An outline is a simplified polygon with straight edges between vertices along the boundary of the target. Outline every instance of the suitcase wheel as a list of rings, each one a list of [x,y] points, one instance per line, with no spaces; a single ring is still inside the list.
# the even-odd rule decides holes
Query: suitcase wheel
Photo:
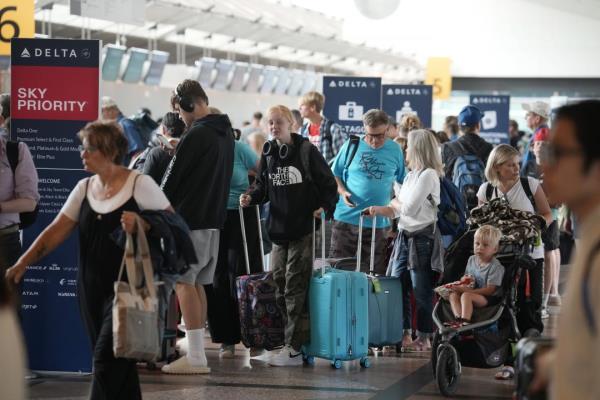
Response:
[[[365,357],[360,360],[360,366],[364,368],[369,368],[371,365],[370,361],[368,357]]]
[[[303,356],[303,360],[305,364],[310,366],[314,366],[315,362],[314,357],[312,356]]]
[[[340,369],[342,365],[342,364],[341,360],[337,359],[331,362],[332,367],[336,369]]]

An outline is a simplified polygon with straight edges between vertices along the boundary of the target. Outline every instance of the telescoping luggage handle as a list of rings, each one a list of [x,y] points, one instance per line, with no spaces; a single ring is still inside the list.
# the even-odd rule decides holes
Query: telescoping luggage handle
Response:
[[[247,275],[251,275],[251,272],[249,262],[248,247],[243,212],[244,214],[244,208],[240,206],[239,209],[240,220],[241,230],[243,241],[243,245],[245,260],[246,269]],[[259,239],[262,271],[264,271],[265,264],[264,259],[264,253],[262,231],[259,206],[257,204],[255,207],[256,211],[258,227]]]
[[[326,234],[325,226],[326,222],[324,210],[321,214],[321,255],[322,259],[326,259],[326,253],[325,248],[326,242],[325,238]],[[312,259],[314,264],[316,257],[316,218],[313,218],[312,241]]]
[[[358,240],[357,259],[356,272],[360,272],[362,245],[362,235],[365,215],[362,212],[359,219],[359,231]],[[371,243],[370,256],[370,272],[374,273],[375,240],[376,228],[376,216],[372,216],[372,221]],[[322,258],[326,259],[325,252],[325,220],[324,213],[322,213],[321,234],[323,244],[322,247]],[[316,219],[313,219],[313,264],[316,257]],[[323,274],[323,268],[321,268],[321,274]]]
[[[375,242],[377,217],[374,215],[372,218],[371,239],[370,256],[369,267],[370,273],[374,273]],[[356,271],[359,272],[361,263],[362,253],[362,237],[364,222],[365,215],[363,210],[360,215],[359,222],[358,246],[357,253],[357,266]]]

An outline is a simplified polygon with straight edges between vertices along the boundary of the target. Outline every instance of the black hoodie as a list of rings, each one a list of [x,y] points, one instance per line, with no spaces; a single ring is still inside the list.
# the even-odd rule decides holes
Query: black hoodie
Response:
[[[232,127],[228,116],[223,114],[210,114],[193,122],[191,126],[178,145],[176,152],[163,177],[161,187],[174,208],[183,218],[189,226],[190,230],[211,229],[222,229],[226,218],[226,206],[233,168],[234,146],[234,137]]]
[[[273,242],[281,244],[293,240],[297,240],[310,233],[312,229],[312,212],[322,206],[331,216],[337,202],[337,184],[330,168],[317,148],[311,144],[308,160],[310,171],[310,179],[308,179],[301,158],[301,144],[309,140],[292,133],[293,149],[289,157],[284,160],[280,159],[277,152],[272,156],[262,156],[259,168],[260,172],[254,185],[250,188],[249,193],[252,198],[252,204],[262,203],[270,201],[270,215],[268,223],[268,229],[269,235]]]

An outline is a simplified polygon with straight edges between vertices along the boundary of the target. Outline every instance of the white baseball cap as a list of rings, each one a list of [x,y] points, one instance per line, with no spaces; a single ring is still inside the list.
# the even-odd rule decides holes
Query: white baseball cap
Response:
[[[101,99],[101,107],[102,109],[107,108],[117,107],[117,105],[115,101],[110,97],[106,96],[103,96]]]
[[[548,103],[541,101],[536,101],[531,103],[523,103],[522,108],[527,111],[538,115],[545,119],[549,119],[551,110],[550,106]]]

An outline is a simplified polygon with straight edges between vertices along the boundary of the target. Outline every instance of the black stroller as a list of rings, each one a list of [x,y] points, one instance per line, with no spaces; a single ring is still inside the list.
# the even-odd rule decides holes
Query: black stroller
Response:
[[[511,343],[516,343],[521,337],[517,323],[519,282],[522,271],[534,267],[535,263],[528,254],[533,246],[533,241],[531,240],[523,244],[513,244],[503,243],[497,257],[505,269],[502,287],[503,291],[503,299],[498,305],[475,309],[470,324],[459,328],[444,326],[444,323],[454,319],[449,302],[441,299],[436,305],[433,312],[433,320],[438,329],[433,338],[431,358],[433,373],[441,393],[445,396],[453,396],[457,388],[463,366],[477,368],[495,368],[504,364],[512,355]],[[473,254],[473,241],[475,229],[468,231],[448,248],[446,268],[441,283],[448,283],[457,280],[464,274],[468,258]],[[527,333],[535,336],[535,331]]]

